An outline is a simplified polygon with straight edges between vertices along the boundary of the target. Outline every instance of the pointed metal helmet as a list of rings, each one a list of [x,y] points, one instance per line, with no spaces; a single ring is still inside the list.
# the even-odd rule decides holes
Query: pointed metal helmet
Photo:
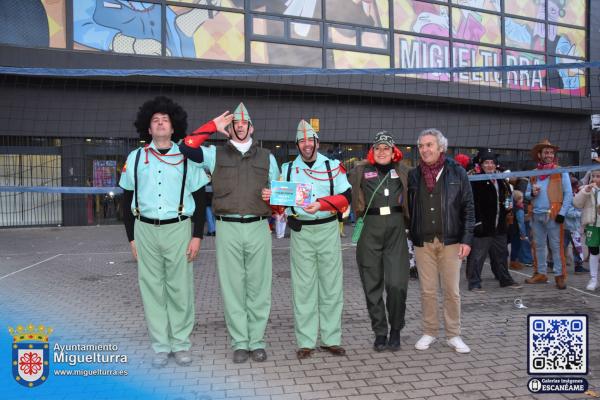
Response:
[[[249,124],[252,125],[252,121],[248,112],[248,111],[242,102],[240,102],[240,103],[237,107],[234,112],[234,116],[233,120],[236,121],[248,121]]]
[[[301,120],[298,125],[297,129],[296,138],[296,142],[297,142],[303,139],[305,140],[315,137],[318,141],[319,137],[317,133],[316,133],[314,129],[309,123],[304,120]]]

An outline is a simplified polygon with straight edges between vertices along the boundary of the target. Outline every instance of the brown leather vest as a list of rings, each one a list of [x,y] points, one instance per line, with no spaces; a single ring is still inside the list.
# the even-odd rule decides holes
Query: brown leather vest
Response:
[[[269,187],[270,154],[268,150],[258,147],[257,142],[253,143],[249,150],[243,156],[229,141],[226,145],[217,147],[215,167],[213,173],[213,210],[216,215],[224,215],[233,214],[263,216],[267,217],[271,215],[271,210],[268,204],[262,200],[261,193],[262,189]]]

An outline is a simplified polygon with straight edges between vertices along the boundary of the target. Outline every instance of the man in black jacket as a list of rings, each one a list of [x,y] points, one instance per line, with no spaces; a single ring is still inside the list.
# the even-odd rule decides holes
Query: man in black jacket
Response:
[[[506,216],[512,206],[511,191],[507,182],[502,179],[490,179],[471,182],[475,211],[475,221],[473,245],[473,250],[468,257],[466,269],[469,291],[484,292],[481,286],[481,274],[486,257],[489,255],[492,272],[502,287],[519,288],[523,287],[515,282],[508,271],[507,261],[508,257]],[[475,162],[480,165],[483,174],[496,174],[498,164],[497,155],[489,149],[480,151],[476,157]]]
[[[437,303],[438,289],[441,284],[444,295],[444,321],[447,344],[459,353],[469,353],[470,349],[460,337],[460,299],[459,286],[461,261],[469,255],[473,236],[474,210],[471,187],[465,170],[453,160],[444,156],[447,149],[447,138],[437,129],[430,128],[421,132],[417,141],[420,157],[419,166],[409,172],[408,189],[410,220],[410,233],[415,249],[415,255],[419,275],[421,291],[423,335],[415,345],[416,350],[426,350],[435,342],[439,330],[438,307]]]

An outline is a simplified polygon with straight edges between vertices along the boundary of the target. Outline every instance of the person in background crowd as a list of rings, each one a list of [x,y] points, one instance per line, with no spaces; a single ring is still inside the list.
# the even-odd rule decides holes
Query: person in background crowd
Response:
[[[597,147],[592,149],[591,156],[592,162],[595,164],[600,164],[600,146]],[[591,183],[591,173],[594,171],[587,171],[583,178],[581,180],[581,185],[587,185]]]
[[[526,266],[531,268],[533,261],[530,242],[530,225],[525,215],[526,211],[524,201],[524,196],[522,191],[515,189],[513,192],[513,222],[509,227],[509,232],[511,246],[510,263],[510,269],[521,270]]]
[[[512,194],[508,183],[503,179],[490,179],[471,182],[475,212],[474,236],[472,250],[467,259],[466,274],[468,281],[468,287],[470,291],[479,292],[484,292],[481,286],[481,273],[485,260],[489,256],[492,272],[502,287],[519,288],[523,287],[515,282],[508,271],[507,224],[507,214],[512,206]],[[482,167],[482,173],[492,175],[497,172],[498,164],[497,155],[489,149],[479,151],[475,161]]]
[[[590,279],[586,287],[587,290],[592,291],[598,287],[598,266],[600,255],[600,198],[600,170],[593,170],[590,175],[590,183],[584,186],[576,195],[573,201],[574,206],[582,210],[581,223],[585,226],[586,240],[586,244],[589,248],[590,256],[589,261]]]
[[[471,160],[469,156],[465,154],[459,153],[455,155],[454,160],[467,171],[469,171],[471,167]]]
[[[574,268],[574,274],[578,275],[587,273],[590,271],[583,266],[583,255],[582,242],[580,233],[581,225],[581,211],[571,205],[568,209],[565,218],[565,225],[563,242],[563,246],[567,265],[572,265]]]
[[[572,201],[571,183],[567,173],[536,176],[532,176],[525,196],[531,199],[533,206],[533,217],[532,228],[534,239],[534,251],[536,252],[537,268],[531,277],[524,281],[529,284],[545,283],[548,279],[547,274],[546,243],[547,239],[554,256],[554,268],[556,288],[561,289],[566,289],[567,274],[564,251],[561,241],[564,236],[564,222],[567,211]],[[531,153],[534,160],[538,162],[537,170],[548,170],[558,168],[557,152],[559,148],[545,139],[533,147]]]

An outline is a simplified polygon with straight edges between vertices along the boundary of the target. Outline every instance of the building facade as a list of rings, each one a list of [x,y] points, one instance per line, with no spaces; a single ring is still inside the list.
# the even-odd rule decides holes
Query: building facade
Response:
[[[451,152],[473,153],[482,146],[497,149],[506,168],[522,169],[531,167],[529,148],[546,136],[561,147],[561,163],[568,166],[589,160],[592,135],[589,116],[598,112],[598,68],[553,69],[534,66],[594,61],[600,58],[598,35],[600,3],[587,0],[161,0],[131,1],[111,0],[0,0],[0,67],[15,67],[19,70],[4,69],[0,77],[0,186],[115,186],[125,155],[139,144],[132,123],[138,107],[148,98],[161,94],[173,97],[188,110],[190,129],[244,101],[255,123],[255,137],[282,162],[297,154],[292,141],[298,120],[311,118],[319,127],[323,150],[345,160],[364,155],[376,131],[390,130],[410,163],[417,161],[416,137],[423,128],[438,127],[449,137]],[[118,212],[112,197],[0,193],[0,226],[51,224],[89,224],[113,218]],[[367,71],[374,68],[429,69],[418,74],[399,71],[394,75]],[[360,74],[330,73],[335,70],[360,69]],[[281,68],[304,68],[301,73],[285,74]],[[434,68],[467,67],[454,73]],[[88,70],[89,74],[71,75],[69,69]],[[469,67],[505,67],[493,70],[473,70]],[[134,70],[152,70],[156,74],[130,73]],[[38,68],[36,74],[23,68]],[[200,70],[212,72],[194,76]],[[239,68],[239,76],[229,73]]]

